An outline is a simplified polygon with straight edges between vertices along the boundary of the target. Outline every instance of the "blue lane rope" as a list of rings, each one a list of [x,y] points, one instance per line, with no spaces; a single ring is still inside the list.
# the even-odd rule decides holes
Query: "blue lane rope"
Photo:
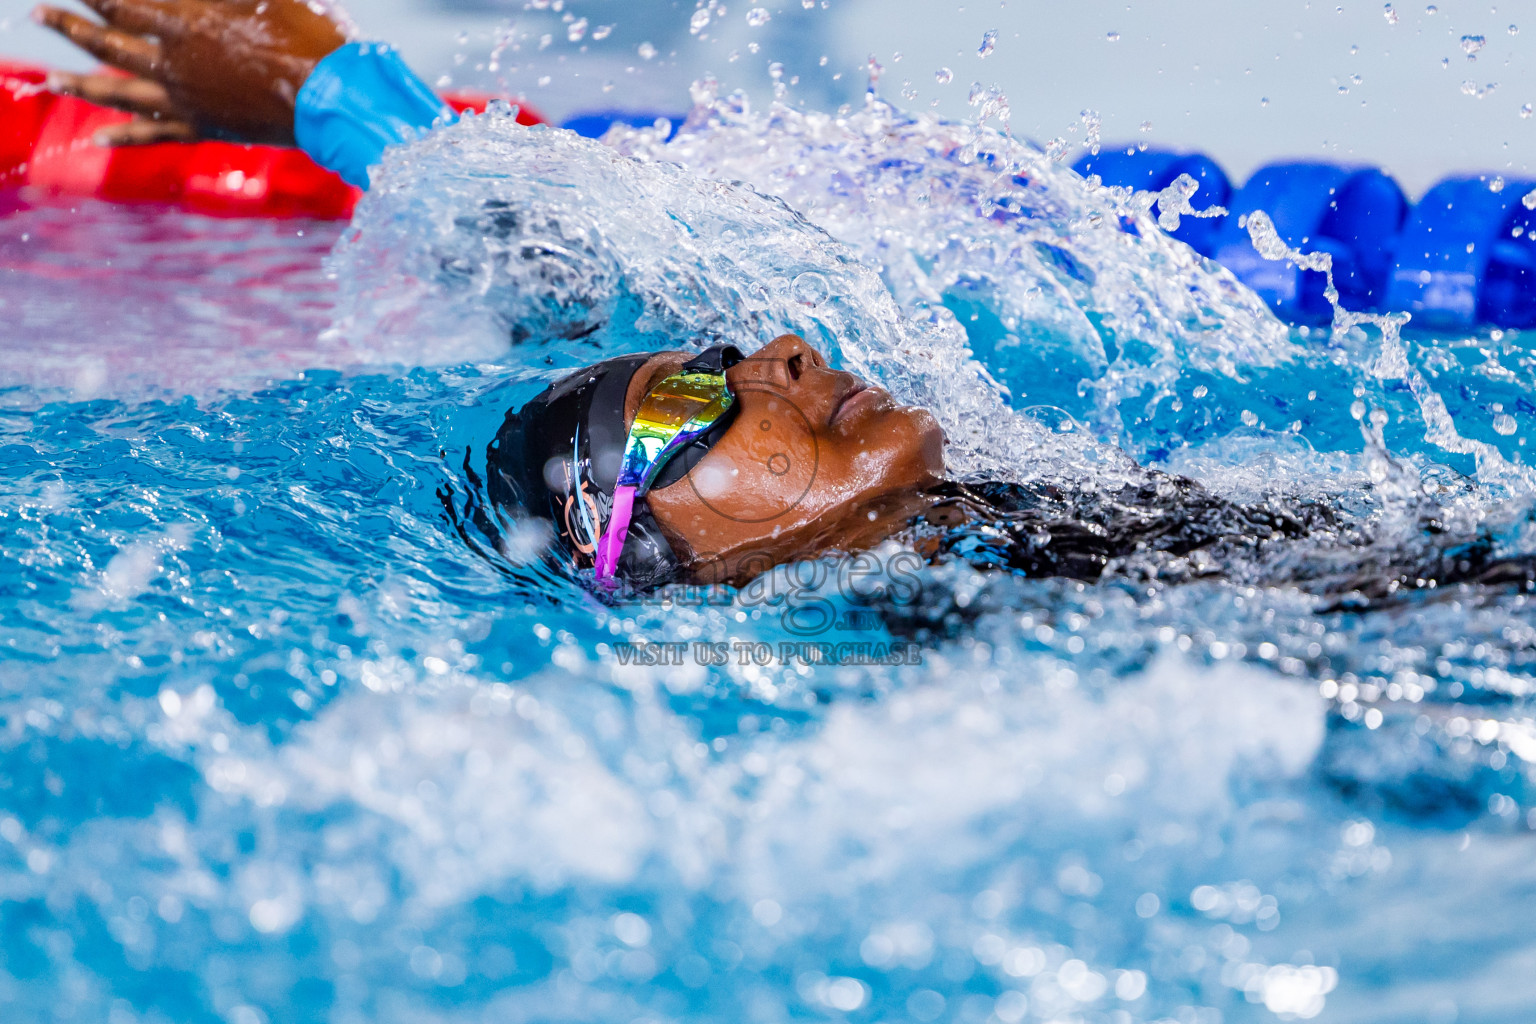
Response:
[[[1251,211],[1265,210],[1288,245],[1306,251],[1332,253],[1341,300],[1346,308],[1362,311],[1406,310],[1418,326],[1463,330],[1484,326],[1523,328],[1536,326],[1536,213],[1521,201],[1536,189],[1536,180],[1500,179],[1494,175],[1451,177],[1436,184],[1416,205],[1410,205],[1396,182],[1377,168],[1314,162],[1283,162],[1262,167],[1239,189],[1208,156],[1163,150],[1106,147],[1098,154],[1081,157],[1073,166],[1080,175],[1098,174],[1104,184],[1159,191],[1187,172],[1202,184],[1195,205],[1228,207],[1227,217],[1185,221],[1173,235],[1229,268],[1285,318],[1295,322],[1326,322],[1332,313],[1323,296],[1323,274],[1260,258],[1238,220]]]

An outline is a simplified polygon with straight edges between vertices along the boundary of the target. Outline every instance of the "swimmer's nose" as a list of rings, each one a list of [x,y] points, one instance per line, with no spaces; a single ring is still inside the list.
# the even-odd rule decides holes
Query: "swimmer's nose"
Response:
[[[754,382],[782,388],[789,388],[810,369],[826,369],[826,362],[819,352],[802,338],[791,333],[777,338],[729,370],[727,376],[733,386]]]

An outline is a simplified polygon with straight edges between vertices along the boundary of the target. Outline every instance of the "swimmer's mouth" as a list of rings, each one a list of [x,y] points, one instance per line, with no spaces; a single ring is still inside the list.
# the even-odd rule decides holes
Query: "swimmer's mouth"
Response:
[[[859,396],[869,394],[876,393],[874,388],[866,382],[857,378],[853,378],[851,385],[840,397],[834,407],[828,422],[829,426],[836,425],[843,416],[866,402],[859,400]]]

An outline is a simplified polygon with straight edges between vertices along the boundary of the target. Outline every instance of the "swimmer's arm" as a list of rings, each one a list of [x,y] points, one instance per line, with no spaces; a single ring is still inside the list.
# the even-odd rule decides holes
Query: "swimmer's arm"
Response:
[[[387,45],[349,42],[342,24],[319,5],[292,0],[84,0],[107,22],[103,25],[53,7],[38,7],[34,18],[129,77],[114,74],[50,75],[50,88],[137,114],[136,120],[104,130],[100,143],[114,145],[206,137],[296,145],[353,184],[367,188],[369,167],[378,162],[387,146],[412,139],[439,121],[455,116]]]

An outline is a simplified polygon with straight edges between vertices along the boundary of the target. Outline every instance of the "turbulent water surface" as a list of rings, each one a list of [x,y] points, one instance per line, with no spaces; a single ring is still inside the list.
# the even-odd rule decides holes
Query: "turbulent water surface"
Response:
[[[1020,580],[950,562],[928,567],[892,541],[872,569],[834,558],[784,570],[746,590],[600,600],[540,559],[543,536],[514,533],[501,553],[469,548],[443,508],[477,486],[468,472],[504,414],[558,372],[616,352],[726,340],[752,348],[789,329],[940,418],[954,473],[1102,492],[1142,478],[1144,465],[1189,475],[1229,499],[1314,501],[1387,552],[1421,542],[1426,519],[1484,538],[1500,556],[1536,554],[1524,451],[1536,402],[1529,337],[1288,329],[1230,276],[1159,233],[1138,199],[1091,189],[1049,157],[990,130],[907,117],[877,104],[842,116],[750,110],[705,88],[683,133],[621,132],[600,144],[486,114],[392,154],[352,225],[222,223],[171,212],[15,199],[0,239],[0,999],[9,1019],[103,1021],[1094,1021],[1526,1022],[1536,1001],[1533,611],[1520,589],[1441,588],[1365,610],[1263,577],[1189,582]],[[897,665],[818,662],[807,641],[890,653]],[[636,664],[640,641],[672,644],[679,664]],[[1288,565],[1335,559],[1322,540],[1295,544]],[[907,604],[943,621],[913,634]]]

